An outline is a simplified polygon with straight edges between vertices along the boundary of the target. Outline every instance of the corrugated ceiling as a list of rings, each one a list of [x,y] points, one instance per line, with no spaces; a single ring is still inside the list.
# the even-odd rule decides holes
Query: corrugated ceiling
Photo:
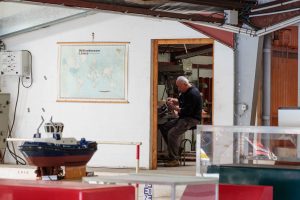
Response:
[[[24,32],[37,29],[64,21],[95,13],[95,11],[117,12],[119,13],[152,17],[156,17],[206,26],[236,33],[242,33],[254,36],[258,35],[262,35],[286,26],[300,22],[300,0],[279,0],[275,1],[265,0],[258,1],[254,0],[162,0],[74,0],[66,0],[62,1],[54,0],[13,1],[0,1],[0,39]],[[238,24],[228,24],[228,16],[224,16],[224,10],[233,10],[238,11]]]

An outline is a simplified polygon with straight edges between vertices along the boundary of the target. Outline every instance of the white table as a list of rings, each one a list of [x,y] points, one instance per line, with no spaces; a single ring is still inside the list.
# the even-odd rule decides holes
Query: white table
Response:
[[[83,179],[84,182],[97,184],[110,183],[130,183],[145,184],[170,185],[171,187],[171,200],[175,200],[176,196],[176,186],[181,185],[194,185],[211,184],[215,184],[215,200],[218,200],[218,182],[219,182],[218,178],[189,176],[172,175],[150,174],[127,174],[129,175],[107,176],[85,177]]]

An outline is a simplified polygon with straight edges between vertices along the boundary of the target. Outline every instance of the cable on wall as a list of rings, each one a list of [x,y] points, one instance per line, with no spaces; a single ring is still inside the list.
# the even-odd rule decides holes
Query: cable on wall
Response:
[[[11,127],[8,124],[8,134],[7,138],[11,138],[12,137],[12,133],[15,123],[16,114],[19,97],[20,86],[21,78],[22,77],[19,77],[18,82],[18,87],[16,101],[14,110],[13,119]],[[15,149],[13,143],[12,144],[12,150],[10,149],[9,144],[7,141],[7,146],[5,150],[7,149],[14,159],[15,159],[16,163],[17,164],[26,165],[26,161],[22,158],[16,154]],[[6,151],[4,151],[2,159],[2,163],[3,162],[5,155]]]

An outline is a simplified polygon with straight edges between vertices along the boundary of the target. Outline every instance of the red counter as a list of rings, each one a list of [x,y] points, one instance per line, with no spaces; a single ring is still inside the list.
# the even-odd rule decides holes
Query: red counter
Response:
[[[250,185],[245,185],[223,184],[219,184],[219,200],[273,200],[273,188],[272,186]],[[191,186],[187,186],[185,190],[181,199],[182,200],[215,200],[215,186],[213,185],[202,185],[198,186],[190,185]]]
[[[97,199],[105,200],[116,200],[120,199],[125,200],[135,200],[135,188],[132,186],[103,185],[97,185],[89,184],[78,182],[54,181],[42,181],[38,180],[36,181],[22,180],[0,179],[0,200],[99,200]]]
[[[252,185],[244,185],[224,184],[220,184],[219,187],[219,200],[273,200],[273,188],[272,186]]]

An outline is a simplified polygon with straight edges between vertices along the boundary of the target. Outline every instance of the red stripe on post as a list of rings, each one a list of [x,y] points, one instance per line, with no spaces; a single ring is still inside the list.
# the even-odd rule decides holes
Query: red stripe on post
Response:
[[[140,145],[136,145],[136,159],[139,160],[140,158]]]

